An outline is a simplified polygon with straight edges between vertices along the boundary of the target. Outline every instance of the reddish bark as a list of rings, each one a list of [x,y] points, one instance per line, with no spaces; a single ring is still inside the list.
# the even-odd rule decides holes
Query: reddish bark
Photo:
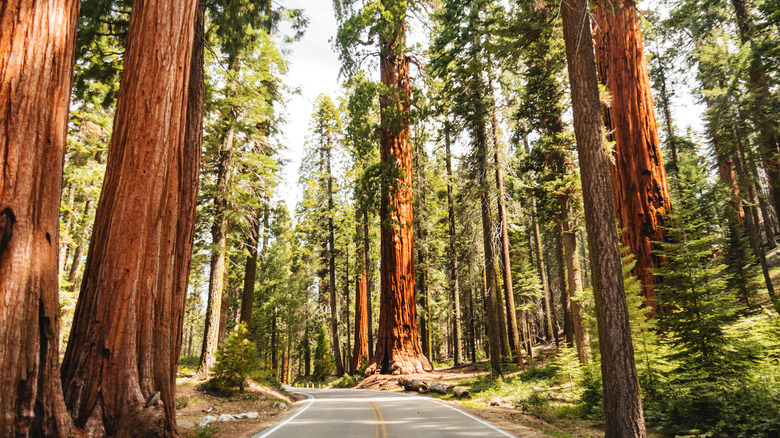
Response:
[[[616,141],[611,169],[614,202],[619,227],[626,229],[620,238],[635,257],[636,264],[632,272],[642,281],[645,304],[655,312],[662,312],[656,301],[653,287],[658,280],[651,271],[660,266],[661,258],[653,254],[654,242],[666,241],[665,227],[670,209],[669,195],[657,127],[647,67],[634,0],[603,0],[602,4],[594,10],[596,51],[600,81],[605,84],[612,98],[604,107],[604,117],[609,139]]]
[[[412,198],[412,149],[410,139],[409,120],[410,98],[409,60],[405,53],[405,26],[403,16],[398,16],[394,20],[394,31],[385,30],[380,39],[380,64],[381,82],[387,87],[380,99],[381,121],[381,161],[388,166],[385,182],[387,186],[381,200],[380,214],[382,219],[381,234],[381,266],[380,311],[376,350],[366,371],[366,376],[380,370],[384,373],[401,374],[432,371],[433,367],[429,359],[423,355],[420,345],[415,297],[414,240]],[[384,0],[383,3],[390,3],[394,0]]]
[[[580,300],[575,296],[583,291],[583,287],[575,231],[575,223],[572,213],[572,199],[570,193],[559,194],[562,242],[563,246],[563,256],[565,263],[566,277],[565,292],[569,299],[573,332],[578,358],[581,364],[588,364],[590,357],[589,336],[584,325],[584,312]]]
[[[58,235],[63,165],[79,3],[73,0],[53,0],[46,2],[8,0],[0,3],[0,135],[0,337],[3,341],[0,358],[0,436],[74,436],[75,429],[64,404],[59,373]]]
[[[133,6],[124,65],[104,184],[97,210],[93,234],[70,339],[62,367],[62,375],[65,399],[75,423],[94,435],[123,436],[174,436],[176,432],[174,392],[184,310],[186,285],[194,222],[194,210],[200,150],[185,142],[188,93],[197,2],[151,2],[136,0]]]
[[[367,315],[368,306],[367,297],[367,290],[368,268],[365,262],[365,254],[367,250],[366,242],[361,233],[366,233],[368,224],[365,222],[356,224],[356,233],[359,238],[356,244],[357,250],[357,255],[356,262],[358,265],[358,272],[356,281],[355,306],[355,338],[352,358],[351,369],[355,370],[359,369],[363,362],[368,359],[368,333],[369,329]],[[367,219],[366,214],[359,214],[360,218]]]

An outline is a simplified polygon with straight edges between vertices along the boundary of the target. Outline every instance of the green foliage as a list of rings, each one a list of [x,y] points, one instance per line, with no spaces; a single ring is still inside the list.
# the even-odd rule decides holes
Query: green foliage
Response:
[[[317,381],[323,381],[335,371],[335,366],[331,352],[330,342],[325,327],[321,326],[318,333],[314,356],[314,364],[313,379]]]
[[[249,381],[250,376],[260,368],[260,364],[255,344],[248,339],[249,332],[244,323],[240,323],[234,331],[230,333],[221,346],[216,355],[216,362],[211,371],[212,375],[210,383],[219,388],[227,389],[238,387],[242,392]]]

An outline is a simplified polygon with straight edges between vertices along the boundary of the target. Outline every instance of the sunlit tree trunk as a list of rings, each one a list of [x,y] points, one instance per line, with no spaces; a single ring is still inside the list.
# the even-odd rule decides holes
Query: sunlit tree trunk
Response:
[[[182,327],[193,235],[200,149],[185,141],[188,105],[188,92],[197,2],[148,2],[136,0],[133,5],[118,101],[102,193],[97,208],[94,229],[72,330],[62,366],[62,378],[65,400],[76,425],[97,436],[176,436],[175,382],[182,337]]]
[[[248,252],[246,260],[244,281],[242,293],[240,316],[240,321],[246,324],[248,329],[251,325],[255,293],[255,285],[257,278],[257,266],[259,251],[258,247],[259,241],[259,229],[261,222],[260,216],[270,214],[270,208],[265,206],[260,208],[253,216],[250,221],[250,227],[247,233],[246,240],[246,245]]]
[[[0,301],[0,370],[0,437],[76,436],[73,423],[65,407],[59,373],[58,239],[64,153],[66,145],[68,114],[74,60],[79,2],[71,0],[55,0],[40,2],[5,0],[0,6]]]
[[[389,11],[395,11],[390,23],[384,22],[385,29],[380,38],[380,64],[381,82],[387,87],[380,99],[381,121],[381,161],[388,166],[380,208],[381,226],[381,286],[379,326],[375,353],[366,371],[367,376],[377,371],[394,374],[432,371],[432,363],[423,354],[420,346],[415,298],[414,257],[412,195],[412,149],[410,139],[409,120],[410,98],[409,60],[405,52],[405,11],[397,0],[383,0],[383,4]]]
[[[331,154],[332,146],[329,141],[323,148],[325,163],[325,169],[327,181],[327,189],[328,203],[327,207],[328,225],[327,245],[328,257],[328,268],[329,282],[328,286],[329,294],[331,340],[337,376],[342,376],[344,373],[344,362],[342,361],[341,348],[338,331],[338,314],[336,294],[336,283],[335,260],[336,255],[335,242],[335,229],[333,217],[334,213],[333,186],[333,176],[331,166]]]
[[[646,62],[635,4],[633,0],[602,0],[594,12],[594,34],[600,81],[604,83],[611,97],[608,103],[604,105],[604,117],[609,138],[616,142],[611,170],[614,202],[618,220],[618,226],[626,229],[621,236],[623,244],[629,248],[636,261],[633,272],[642,282],[645,305],[656,313],[664,311],[658,305],[653,285],[658,281],[652,271],[660,266],[662,259],[653,253],[655,242],[666,241],[665,227],[670,209],[669,195]]]
[[[611,183],[608,171],[608,163],[594,55],[593,43],[590,37],[588,2],[584,0],[572,0],[561,9],[572,101],[574,126],[580,164],[586,225],[591,254],[598,254],[592,260],[592,271],[601,358],[605,428],[606,438],[645,437],[646,433],[635,362],[622,273],[622,264],[619,250]]]

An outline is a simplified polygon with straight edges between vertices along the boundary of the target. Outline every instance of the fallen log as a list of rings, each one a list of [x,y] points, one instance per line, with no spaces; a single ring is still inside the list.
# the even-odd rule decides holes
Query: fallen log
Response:
[[[469,391],[464,388],[460,387],[456,387],[452,389],[455,397],[469,399],[471,398]]]
[[[432,392],[440,394],[446,394],[450,390],[451,386],[440,382],[432,382],[429,386],[429,391]]]
[[[428,392],[428,385],[426,382],[418,380],[414,380],[404,376],[400,376],[398,380],[401,385],[403,386],[406,391],[417,391],[423,393]]]

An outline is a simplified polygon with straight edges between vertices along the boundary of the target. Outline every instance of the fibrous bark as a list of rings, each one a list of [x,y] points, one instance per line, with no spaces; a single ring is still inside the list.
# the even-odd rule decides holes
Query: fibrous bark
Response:
[[[594,11],[595,27],[594,34],[600,81],[604,83],[611,97],[604,107],[604,117],[609,138],[616,142],[611,169],[614,202],[619,227],[626,228],[620,239],[635,257],[636,263],[633,272],[642,283],[646,306],[656,313],[664,311],[658,305],[653,286],[658,280],[651,271],[661,265],[661,258],[652,252],[657,242],[666,241],[665,227],[670,209],[669,195],[646,62],[635,4],[633,0],[604,0]]]
[[[368,359],[368,328],[367,309],[368,305],[367,298],[367,287],[368,267],[365,261],[366,241],[361,234],[367,232],[368,223],[356,223],[356,233],[359,238],[356,243],[357,251],[356,263],[358,267],[357,277],[355,287],[355,339],[351,367],[353,371],[359,369],[363,362]],[[366,215],[359,212],[357,216],[367,220]]]
[[[584,312],[580,300],[577,296],[583,289],[579,258],[572,214],[571,195],[567,194],[559,194],[559,200],[561,212],[562,240],[566,274],[566,288],[571,308],[571,314],[573,333],[578,358],[581,364],[588,364],[590,355],[589,336],[584,325]]]
[[[79,1],[53,0],[46,2],[7,0],[0,3],[0,336],[3,341],[0,354],[0,435],[9,437],[74,436],[75,430],[64,404],[59,374],[58,235],[64,152],[66,144],[68,109],[73,70]]]
[[[174,394],[192,242],[200,148],[185,142],[189,82],[197,2],[151,2],[136,0],[133,5],[121,82],[103,189],[97,208],[94,229],[70,339],[62,367],[62,375],[65,399],[75,423],[92,435],[123,436],[176,436],[176,423]]]
[[[392,31],[385,29],[380,38],[380,64],[381,82],[387,87],[380,98],[381,122],[381,161],[388,167],[385,180],[386,188],[382,195],[380,213],[382,221],[381,232],[381,286],[379,326],[375,353],[366,371],[367,376],[378,370],[384,373],[401,374],[432,371],[433,367],[429,359],[422,354],[418,332],[415,297],[414,241],[412,201],[412,155],[409,126],[410,95],[409,60],[405,52],[405,30],[404,15],[392,16],[393,24]],[[401,9],[395,0],[383,0],[386,10]]]
[[[608,172],[609,161],[607,157],[592,41],[588,24],[588,2],[584,0],[572,0],[563,4],[561,9],[572,99],[574,127],[580,163],[586,226],[591,254],[598,254],[592,260],[592,270],[601,359],[605,421],[605,434],[606,438],[645,437],[646,433],[637,376],[619,251],[611,184]]]

